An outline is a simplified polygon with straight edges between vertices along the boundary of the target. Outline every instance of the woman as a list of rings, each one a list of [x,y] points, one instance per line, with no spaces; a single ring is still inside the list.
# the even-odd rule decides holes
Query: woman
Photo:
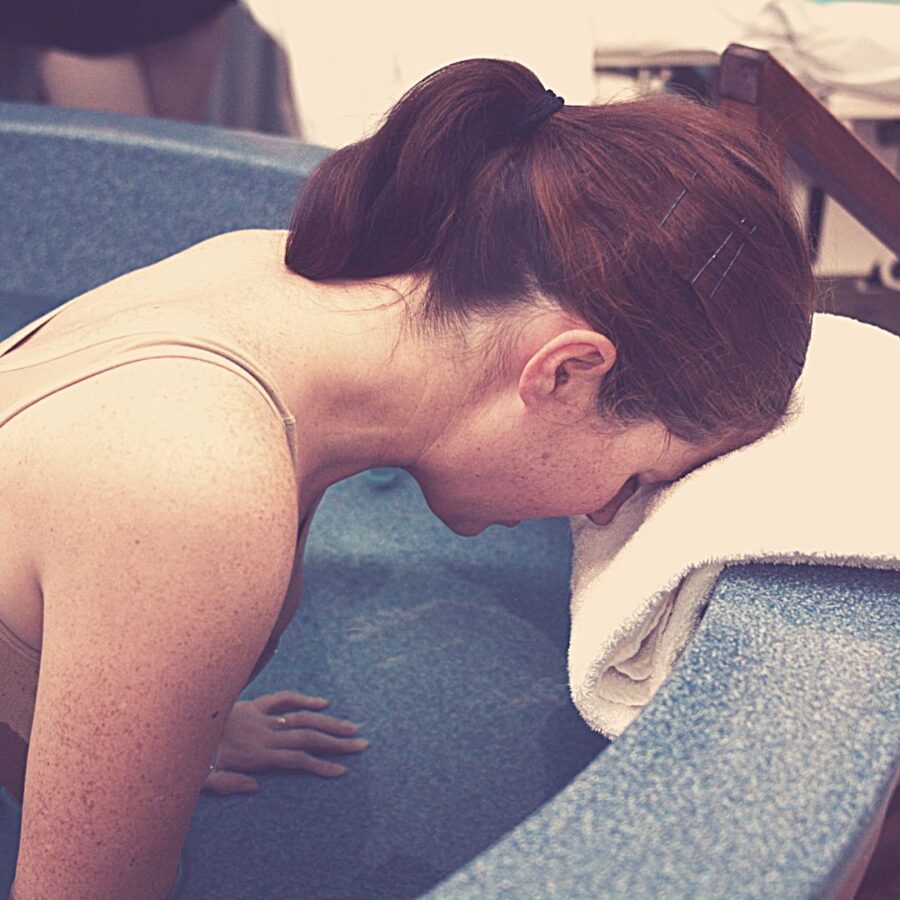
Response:
[[[181,847],[212,755],[218,751],[217,778],[276,767],[298,768],[296,727],[277,694],[250,708],[234,702],[271,654],[299,599],[303,545],[315,506],[329,485],[372,466],[401,466],[416,478],[430,507],[456,534],[476,535],[493,523],[585,514],[608,523],[639,482],[668,481],[776,426],[785,415],[810,335],[812,280],[805,245],[779,180],[776,160],[737,124],[679,97],[657,97],[605,107],[566,107],[519,63],[471,59],[440,69],[407,92],[371,138],[337,151],[318,167],[303,191],[288,232],[242,231],[219,236],[91,291],[0,344],[1,533],[8,551],[0,571],[0,621],[40,653],[40,680],[31,721],[16,896],[164,897],[175,879]],[[331,733],[310,749],[332,751],[344,739]]]

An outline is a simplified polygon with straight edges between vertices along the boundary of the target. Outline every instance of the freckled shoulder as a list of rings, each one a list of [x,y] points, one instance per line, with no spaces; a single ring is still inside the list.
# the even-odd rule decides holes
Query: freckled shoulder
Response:
[[[48,448],[37,469],[45,484],[39,537],[43,548],[39,568],[45,607],[40,687],[32,730],[16,885],[22,896],[163,896],[172,883],[196,800],[224,723],[274,625],[290,578],[296,541],[297,513],[291,466],[279,422],[258,392],[225,370],[187,360],[153,360],[122,367],[114,375],[73,386],[67,411],[48,421]]]

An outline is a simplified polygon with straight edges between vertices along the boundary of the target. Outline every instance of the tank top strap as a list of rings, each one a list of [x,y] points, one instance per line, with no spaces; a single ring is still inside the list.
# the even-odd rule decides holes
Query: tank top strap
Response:
[[[24,326],[4,339],[0,341],[0,359],[5,354],[13,349],[20,343],[36,332],[64,309],[82,297],[79,295],[50,310],[42,316]]]
[[[143,360],[163,358],[188,358],[210,363],[233,372],[255,387],[282,422],[295,472],[298,465],[296,423],[275,381],[265,369],[234,346],[211,337],[202,337],[176,332],[153,331],[127,334],[105,339],[51,358],[42,359],[24,368],[2,368],[1,374],[10,381],[12,395],[18,394],[14,403],[0,405],[0,426],[25,409],[47,396],[73,384],[122,365]],[[0,343],[0,357],[37,330],[59,310],[54,310]]]
[[[282,422],[287,438],[292,461],[296,472],[297,464],[296,421],[274,379],[263,367],[232,345],[210,337],[201,337],[169,332],[149,332],[131,334],[114,339],[115,347],[110,357],[117,365],[127,361],[169,357],[198,359],[233,371],[258,389]]]

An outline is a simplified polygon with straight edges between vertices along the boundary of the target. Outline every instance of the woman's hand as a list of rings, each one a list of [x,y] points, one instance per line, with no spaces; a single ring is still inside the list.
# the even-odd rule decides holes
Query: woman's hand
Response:
[[[359,725],[315,711],[328,707],[330,700],[287,691],[280,691],[254,700],[237,702],[230,713],[219,746],[215,769],[208,775],[202,789],[221,795],[240,793],[255,793],[260,788],[256,779],[241,773],[280,770],[308,771],[323,777],[337,777],[346,773],[346,766],[319,758],[319,755],[362,752],[369,742],[355,737]]]

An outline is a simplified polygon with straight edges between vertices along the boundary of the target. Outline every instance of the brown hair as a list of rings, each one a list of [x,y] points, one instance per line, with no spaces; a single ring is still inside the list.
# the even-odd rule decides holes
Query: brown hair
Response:
[[[783,184],[776,152],[746,127],[695,101],[670,93],[600,106],[566,106],[524,134],[519,126],[545,88],[532,72],[516,62],[475,58],[446,66],[423,79],[402,97],[371,136],[340,149],[320,163],[307,182],[294,211],[284,260],[290,269],[311,279],[370,279],[403,273],[427,279],[419,325],[434,328],[463,323],[472,315],[525,309],[547,299],[580,317],[615,343],[618,361],[602,382],[597,408],[622,424],[658,419],[677,437],[698,443],[731,433],[759,434],[778,424],[785,414],[809,341],[814,285],[806,243]]]

